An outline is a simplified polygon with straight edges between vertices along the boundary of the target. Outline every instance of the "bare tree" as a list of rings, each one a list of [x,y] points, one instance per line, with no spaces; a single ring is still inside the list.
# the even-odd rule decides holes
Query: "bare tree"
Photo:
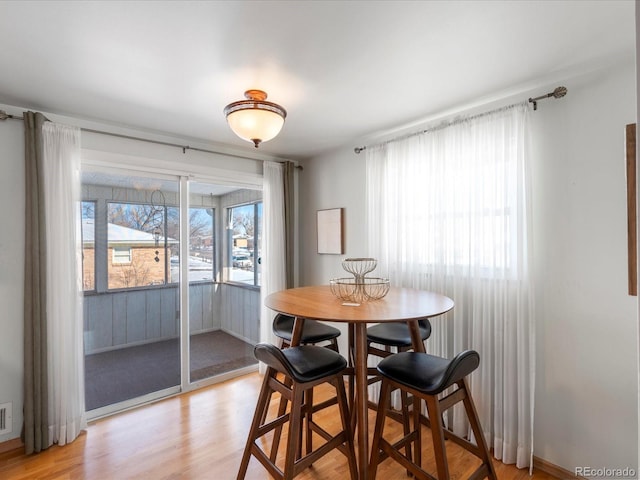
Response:
[[[133,259],[130,265],[120,267],[119,270],[122,286],[126,288],[138,286],[143,286],[148,284],[149,272],[149,268],[143,263],[136,259]]]
[[[166,235],[170,238],[179,239],[180,226],[179,209],[176,207],[155,207],[151,205],[143,204],[121,204],[111,203],[108,213],[108,221],[111,223],[151,233],[157,228],[159,228],[163,237],[165,234],[165,217],[166,219]],[[190,208],[189,219],[190,238],[197,236],[212,235],[212,225],[211,216],[203,216],[198,208]]]
[[[151,233],[157,227],[162,225],[164,221],[164,207],[156,207],[146,204],[126,204],[110,203],[108,211],[108,221],[110,223]]]
[[[89,201],[90,202],[84,201],[82,202],[81,203],[81,218],[84,219],[95,219],[95,202]]]
[[[254,233],[254,217],[253,213],[235,212],[235,213],[232,219],[232,225],[233,229],[236,234],[245,234],[250,237],[252,237]]]
[[[191,208],[190,211],[189,228],[190,226],[190,238],[201,236],[212,235],[212,213],[206,216],[201,214],[200,209]],[[212,209],[205,209],[210,211]]]

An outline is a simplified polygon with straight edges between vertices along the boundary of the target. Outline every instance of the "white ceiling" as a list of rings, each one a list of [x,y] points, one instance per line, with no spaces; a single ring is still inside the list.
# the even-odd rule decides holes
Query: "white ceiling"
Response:
[[[254,146],[237,138],[227,127],[222,111],[226,104],[243,98],[243,92],[252,87],[268,91],[269,99],[286,107],[289,116],[280,135],[258,149],[266,153],[289,158],[303,158],[420,120],[474,100],[543,83],[573,69],[581,69],[633,54],[635,47],[634,1],[523,1],[202,1],[198,2],[152,1],[18,1],[0,1],[0,103],[92,120],[209,143],[223,144],[253,152]]]

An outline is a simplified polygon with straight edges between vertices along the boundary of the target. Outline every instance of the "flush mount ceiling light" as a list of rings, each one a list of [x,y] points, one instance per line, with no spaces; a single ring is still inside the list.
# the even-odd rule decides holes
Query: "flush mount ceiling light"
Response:
[[[245,93],[246,100],[237,101],[230,104],[225,107],[224,112],[228,123],[233,132],[241,138],[253,143],[256,149],[260,143],[265,142],[277,136],[283,126],[286,115],[286,110],[278,104],[266,101],[267,95],[264,91],[258,90],[247,90]]]

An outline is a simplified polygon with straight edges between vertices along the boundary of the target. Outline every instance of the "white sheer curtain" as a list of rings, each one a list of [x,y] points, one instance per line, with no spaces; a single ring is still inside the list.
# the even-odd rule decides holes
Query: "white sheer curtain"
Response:
[[[530,204],[529,177],[527,169],[527,105],[521,104],[453,122],[422,133],[367,149],[366,169],[368,234],[370,255],[378,259],[378,271],[389,276],[392,285],[437,291],[455,300],[455,308],[445,317],[433,320],[434,331],[427,343],[427,352],[450,358],[466,348],[480,352],[481,365],[469,380],[487,440],[497,459],[523,467],[530,466],[532,458],[535,366],[534,349],[534,319],[532,310]],[[469,431],[465,419],[455,411],[446,417],[450,426],[460,435]]]
[[[81,237],[79,229],[80,175],[80,129],[49,122],[43,125],[43,146],[45,225],[47,240],[47,302],[48,324],[47,329],[49,398],[48,402],[49,422],[49,442],[63,445],[74,440],[86,426],[84,388],[83,321],[81,271]]]
[[[286,288],[285,227],[284,188],[284,164],[265,161],[263,169],[263,223],[262,250],[261,303],[260,341],[276,344],[276,339],[272,332],[272,322],[274,314],[271,310],[264,306],[264,300],[269,294]],[[261,363],[261,369],[265,366]]]

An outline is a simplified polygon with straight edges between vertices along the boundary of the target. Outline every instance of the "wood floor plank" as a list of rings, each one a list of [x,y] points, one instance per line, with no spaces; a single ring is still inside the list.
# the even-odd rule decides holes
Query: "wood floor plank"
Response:
[[[74,442],[63,447],[55,446],[39,454],[26,456],[16,450],[0,454],[0,478],[8,480],[63,480],[88,479],[93,480],[150,479],[231,480],[236,476],[261,384],[261,377],[255,373],[189,393],[170,398],[96,421]],[[303,480],[340,479],[349,478],[346,459],[340,452],[334,450],[296,478]],[[447,442],[452,479],[465,478],[479,465],[479,461],[457,446]],[[530,478],[527,471],[495,461],[497,473],[501,480],[549,480],[554,477],[537,471]],[[387,480],[406,480],[406,473],[397,463],[387,460],[380,465],[378,477]],[[313,416],[331,432],[340,429],[339,416],[332,408]],[[252,480],[266,480],[270,477],[259,463],[252,457],[246,478]],[[424,442],[423,465],[427,471],[436,471],[427,434]],[[392,435],[401,429],[393,421],[386,430]],[[318,401],[329,393],[328,389],[317,393]],[[278,458],[283,459],[284,452],[282,448]],[[276,408],[275,398],[272,402],[272,411]],[[370,426],[375,421],[371,411]],[[287,445],[284,437],[281,445]]]

